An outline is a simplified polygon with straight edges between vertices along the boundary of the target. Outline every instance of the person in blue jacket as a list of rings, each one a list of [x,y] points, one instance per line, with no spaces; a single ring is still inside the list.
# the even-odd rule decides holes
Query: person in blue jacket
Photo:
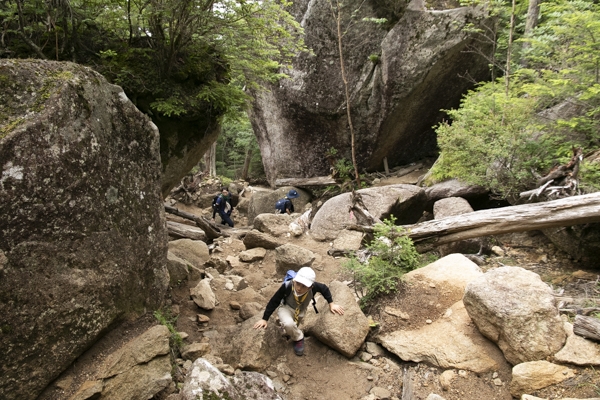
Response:
[[[212,219],[214,220],[217,212],[221,218],[222,224],[226,224],[230,226],[230,227],[234,227],[234,223],[231,218],[231,214],[233,210],[233,207],[231,201],[232,198],[227,188],[223,188],[215,203],[215,206],[213,210],[213,215]]]
[[[274,311],[277,310],[279,319],[286,333],[294,341],[294,351],[296,355],[301,356],[304,350],[304,335],[302,330],[298,326],[305,314],[308,305],[311,301],[316,293],[320,293],[325,298],[329,305],[330,312],[340,315],[344,315],[344,310],[342,306],[334,303],[330,290],[326,284],[315,282],[316,276],[314,270],[309,267],[302,267],[291,281],[284,282],[270,300],[267,305],[262,318],[252,327],[255,329],[266,329],[268,324],[268,320]]]
[[[284,198],[277,201],[275,205],[275,213],[280,214],[287,213],[288,215],[294,212],[294,206],[291,200],[299,197],[298,191],[291,189]]]

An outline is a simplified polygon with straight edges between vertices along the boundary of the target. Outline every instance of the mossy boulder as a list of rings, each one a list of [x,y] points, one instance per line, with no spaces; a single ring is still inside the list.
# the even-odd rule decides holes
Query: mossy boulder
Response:
[[[35,399],[40,392],[115,323],[160,306],[167,290],[168,278],[166,271],[167,240],[160,186],[161,170],[158,129],[129,100],[120,87],[110,84],[99,74],[90,69],[72,63],[26,60],[0,60],[0,237],[0,253],[4,254],[0,268],[0,384],[0,399]]]

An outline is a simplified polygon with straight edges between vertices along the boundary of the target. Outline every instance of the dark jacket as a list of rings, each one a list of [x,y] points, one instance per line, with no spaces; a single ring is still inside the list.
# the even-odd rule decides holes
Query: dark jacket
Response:
[[[285,299],[292,289],[292,285],[291,280],[289,286],[284,282],[277,291],[272,297],[269,301],[267,305],[262,319],[267,321],[280,304]],[[310,290],[314,291],[313,292],[313,296],[317,293],[319,293],[326,299],[328,303],[332,303],[333,299],[330,291],[327,285],[318,282],[314,282]]]
[[[232,199],[231,195],[229,196],[225,196],[222,194],[220,194],[217,199],[216,202],[216,206],[213,211],[213,218],[215,218],[216,213],[225,213],[225,204],[229,202],[230,208],[229,212],[226,213],[230,216],[232,209],[233,211]]]

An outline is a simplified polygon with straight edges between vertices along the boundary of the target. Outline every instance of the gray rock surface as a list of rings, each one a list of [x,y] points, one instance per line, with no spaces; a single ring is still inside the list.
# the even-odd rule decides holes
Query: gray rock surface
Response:
[[[128,99],[118,86],[108,84],[102,76],[90,69],[75,64],[44,61],[2,59],[0,65],[0,247],[5,258],[0,269],[0,309],[2,332],[0,336],[0,398],[11,399],[36,398],[43,388],[97,340],[101,333],[120,320],[160,306],[168,286],[166,263],[166,234],[162,199],[159,188],[161,167],[158,130]]]
[[[518,267],[506,267],[490,270],[467,285],[463,300],[470,316],[481,333],[499,346],[507,360],[514,365],[524,362],[541,360],[554,354],[563,347],[566,339],[566,333],[557,309],[552,291],[535,273]]]
[[[167,267],[169,274],[170,281],[171,285],[176,285],[181,282],[188,279],[188,262],[168,251],[167,258]]]
[[[207,310],[211,310],[215,308],[216,304],[216,297],[210,285],[210,279],[206,278],[199,281],[195,287],[190,289],[190,295],[193,301],[201,308]]]
[[[329,286],[334,302],[344,307],[344,315],[341,316],[330,312],[328,304],[323,297],[319,296],[317,303],[319,314],[307,313],[304,324],[307,332],[316,338],[321,342],[329,346],[348,358],[354,356],[364,342],[369,331],[369,322],[356,302],[352,290],[341,282],[333,281]]]
[[[284,276],[289,269],[297,271],[300,267],[305,266],[310,267],[315,259],[315,254],[311,251],[302,247],[288,243],[275,248],[275,253],[276,270],[279,275]]]
[[[534,391],[563,381],[570,378],[574,377],[574,371],[565,366],[561,366],[543,360],[541,361],[534,361],[522,363],[514,366],[512,370],[512,379],[510,385],[510,393],[515,397],[519,397],[525,393],[530,393]]]
[[[168,242],[168,246],[169,250],[172,254],[185,260],[197,268],[203,268],[205,263],[210,259],[210,256],[207,244],[204,242],[199,240],[185,239],[179,239]]]
[[[461,182],[455,179],[451,179],[434,185],[425,189],[427,197],[429,203],[433,204],[439,200],[451,197],[458,197],[466,199],[473,199],[485,195],[489,192],[484,188],[480,186],[469,185]]]
[[[441,199],[435,202],[433,208],[434,219],[441,219],[447,217],[473,212],[473,209],[466,199],[459,197],[448,197],[450,198]],[[473,238],[442,245],[437,247],[437,249],[442,256],[454,253],[474,254],[479,252],[483,241],[479,238]]]
[[[356,10],[355,25],[344,34],[345,44],[353,44],[346,60],[354,128],[356,132],[356,153],[360,168],[381,169],[386,156],[391,167],[415,161],[435,151],[436,141],[431,126],[444,116],[440,110],[457,107],[462,95],[473,85],[457,75],[467,73],[476,80],[489,78],[487,61],[473,53],[461,51],[473,43],[462,28],[466,23],[476,21],[478,13],[468,8],[441,11],[404,11],[405,2],[389,20],[398,21],[390,30],[381,29],[377,24],[362,22],[362,18],[381,18],[382,8],[374,9],[372,4],[353,0],[345,5],[343,19],[345,24],[352,10]],[[251,120],[258,138],[267,178],[272,185],[278,177],[310,177],[330,174],[327,153],[332,147],[338,150],[338,156],[351,160],[343,84],[341,77],[335,35],[322,33],[332,24],[330,4],[325,0],[303,0],[295,3],[292,12],[305,29],[305,42],[312,52],[299,55],[288,72],[291,79],[280,81],[269,90],[258,93],[252,111]]]
[[[363,189],[357,191],[362,197],[364,205],[373,216],[383,219],[393,215],[397,220],[396,224],[408,224],[417,222],[421,216],[425,205],[425,193],[423,189],[412,185],[398,184],[386,186]],[[310,232],[313,237],[318,240],[331,240],[336,238],[345,225],[356,224],[358,219],[348,212],[351,205],[351,193],[344,193],[330,199],[318,210],[313,219]]]
[[[258,215],[254,218],[253,227],[261,232],[266,233],[273,236],[281,236],[287,234],[289,231],[289,225],[294,219],[290,215],[286,214],[263,213]]]
[[[278,247],[282,244],[278,239],[272,236],[258,231],[253,229],[245,235],[243,242],[246,248],[249,249],[260,247],[266,249],[274,249]]]
[[[241,252],[239,255],[239,259],[244,262],[250,263],[251,262],[258,261],[264,259],[264,258],[266,254],[266,249],[258,247],[256,248],[251,249]]]

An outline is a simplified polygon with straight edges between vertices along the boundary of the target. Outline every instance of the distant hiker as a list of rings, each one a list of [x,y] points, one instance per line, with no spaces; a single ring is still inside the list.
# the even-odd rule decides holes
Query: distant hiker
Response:
[[[296,190],[291,189],[283,199],[280,199],[276,202],[275,207],[276,210],[275,213],[280,214],[287,213],[288,215],[294,212],[294,208],[293,204],[291,200],[300,197]]]
[[[215,215],[218,213],[221,218],[222,224],[226,224],[230,226],[230,227],[234,227],[234,223],[230,217],[233,209],[232,202],[232,198],[227,188],[223,188],[220,195],[216,197],[213,203],[213,214],[212,219],[215,220]]]
[[[304,335],[302,331],[298,326],[304,317],[307,308],[316,293],[320,293],[325,298],[329,304],[329,309],[332,313],[341,315],[345,314],[342,306],[333,303],[332,295],[327,285],[315,281],[316,276],[314,270],[308,267],[302,267],[292,280],[284,282],[267,304],[263,317],[254,325],[253,329],[266,329],[269,319],[273,312],[277,309],[279,320],[288,336],[294,341],[294,351],[296,355],[301,356],[304,350]]]

